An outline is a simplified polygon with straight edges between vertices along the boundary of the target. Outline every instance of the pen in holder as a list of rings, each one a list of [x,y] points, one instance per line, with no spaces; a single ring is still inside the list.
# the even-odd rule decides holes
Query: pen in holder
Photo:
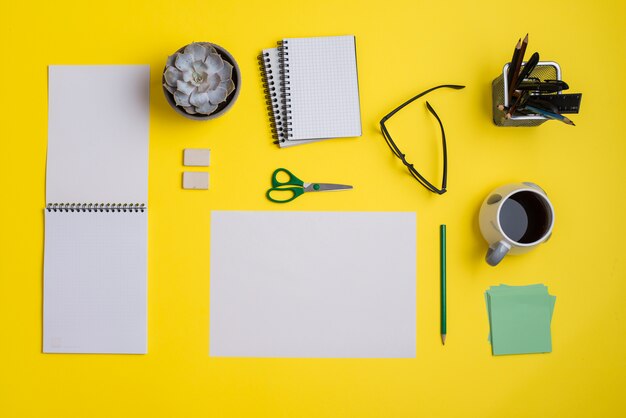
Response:
[[[513,114],[510,118],[506,118],[507,108],[509,108],[511,99],[508,94],[509,87],[507,77],[510,63],[507,63],[503,68],[502,74],[492,81],[492,102],[493,120],[496,126],[530,127],[533,126],[538,126],[549,119],[538,115],[527,115]],[[539,61],[528,77],[533,77],[543,80],[562,80],[561,71],[560,67],[556,62],[550,61]],[[504,105],[505,110],[499,110],[499,105]]]

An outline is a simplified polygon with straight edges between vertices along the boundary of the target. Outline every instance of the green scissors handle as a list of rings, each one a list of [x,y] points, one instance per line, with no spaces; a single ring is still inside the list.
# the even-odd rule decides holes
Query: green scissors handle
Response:
[[[272,177],[272,187],[275,188],[282,186],[290,185],[304,187],[304,182],[298,178],[292,173],[288,170],[284,168],[278,168],[273,172]],[[280,181],[278,178],[279,173],[284,173],[288,175],[288,181]]]
[[[267,199],[275,203],[288,203],[304,193],[304,182],[301,180],[288,170],[284,168],[278,168],[273,172],[271,180],[272,186],[266,193]],[[285,193],[291,193],[291,197],[289,194],[287,199],[279,199],[272,197],[272,194],[277,195],[285,195]],[[280,181],[277,176],[281,173],[285,173],[288,177],[287,181]],[[283,187],[285,186],[297,186],[295,187]]]

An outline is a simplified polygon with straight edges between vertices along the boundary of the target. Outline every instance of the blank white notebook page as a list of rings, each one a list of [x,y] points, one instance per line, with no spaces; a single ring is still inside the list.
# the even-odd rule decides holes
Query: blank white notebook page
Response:
[[[239,212],[217,211],[211,214],[210,303],[210,331],[209,352],[210,356],[275,357],[394,358],[414,358],[416,350],[416,213],[334,212]]]
[[[336,37],[296,38],[284,39],[283,44],[289,80],[289,90],[291,102],[291,130],[290,140],[316,139],[361,136],[361,125],[355,41],[355,36],[338,36]]]
[[[48,104],[48,140],[46,194],[46,203],[147,203],[148,177],[149,109],[149,65],[103,65],[99,66],[50,66],[48,72],[49,81]]]
[[[43,351],[47,353],[117,353],[144,354],[147,349],[146,309],[147,265],[147,213],[143,212],[45,212],[44,314]]]

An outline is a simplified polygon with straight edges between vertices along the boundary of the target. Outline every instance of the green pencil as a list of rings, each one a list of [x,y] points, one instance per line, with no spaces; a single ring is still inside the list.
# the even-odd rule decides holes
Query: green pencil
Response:
[[[446,225],[440,225],[440,296],[441,297],[440,304],[440,324],[442,345],[445,345],[447,331],[446,316]]]

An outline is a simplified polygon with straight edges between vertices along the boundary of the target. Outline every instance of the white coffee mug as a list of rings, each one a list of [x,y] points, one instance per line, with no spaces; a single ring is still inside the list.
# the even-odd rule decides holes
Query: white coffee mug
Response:
[[[490,193],[481,206],[479,218],[480,228],[483,236],[489,245],[486,257],[487,263],[492,266],[496,265],[508,254],[519,254],[527,252],[550,238],[554,224],[554,209],[545,192],[536,184],[528,182],[503,185]]]

